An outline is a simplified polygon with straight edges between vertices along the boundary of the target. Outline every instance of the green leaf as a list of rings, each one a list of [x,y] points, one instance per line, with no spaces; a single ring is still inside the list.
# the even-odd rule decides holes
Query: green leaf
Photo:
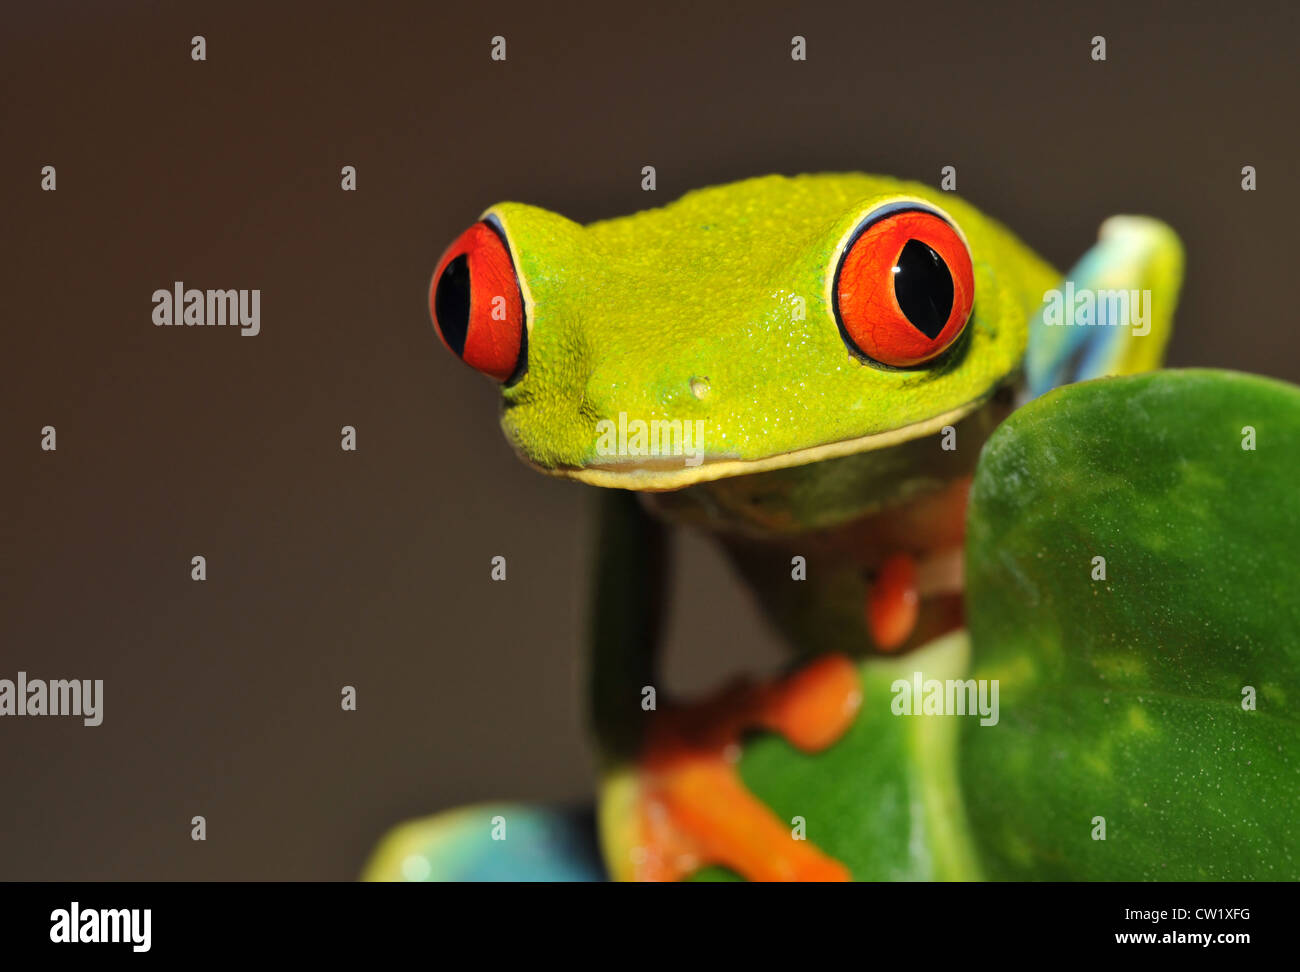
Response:
[[[1227,371],[1168,371],[1067,386],[1017,411],[987,443],[975,477],[969,516],[967,597],[974,677],[999,680],[1000,720],[994,727],[963,719],[960,764],[966,807],[988,877],[1060,879],[1300,879],[1300,414],[1300,388]],[[1097,556],[1105,559],[1105,580],[1093,580]],[[1105,840],[1095,840],[1095,817],[1105,820]],[[1255,431],[1254,451],[1243,448],[1247,426]],[[1242,707],[1253,689],[1256,709]]]

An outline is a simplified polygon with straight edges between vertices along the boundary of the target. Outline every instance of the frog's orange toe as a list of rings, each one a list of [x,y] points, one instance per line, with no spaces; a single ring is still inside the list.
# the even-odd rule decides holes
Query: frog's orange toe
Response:
[[[875,644],[881,651],[892,651],[900,647],[912,633],[918,621],[920,596],[918,589],[916,562],[909,554],[897,554],[888,558],[881,566],[867,596],[866,613],[867,626]]]
[[[849,881],[848,869],[801,838],[746,788],[737,771],[741,732],[752,727],[776,730],[800,748],[810,752],[830,745],[849,728],[862,699],[855,668],[844,656],[826,656],[774,684],[734,686],[702,705],[659,712],[640,762],[638,822],[641,837],[632,870],[637,880],[677,880],[708,864],[723,865],[745,878],[758,881]]]
[[[862,700],[856,668],[845,655],[827,655],[814,661],[773,686],[763,716],[763,725],[781,734],[797,747],[808,752],[814,752],[830,745],[848,729],[856,715]]]

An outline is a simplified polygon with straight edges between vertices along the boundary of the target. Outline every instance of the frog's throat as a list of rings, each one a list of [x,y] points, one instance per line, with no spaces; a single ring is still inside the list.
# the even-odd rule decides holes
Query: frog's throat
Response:
[[[634,461],[581,467],[536,468],[549,475],[572,479],[596,486],[650,492],[670,491],[727,477],[746,475],[822,461],[861,452],[883,449],[937,432],[950,425],[954,425],[989,400],[987,395],[946,412],[918,422],[886,431],[754,459],[714,458],[705,457],[700,465],[692,467],[681,465],[680,457],[669,467],[665,458],[659,458],[655,464]]]

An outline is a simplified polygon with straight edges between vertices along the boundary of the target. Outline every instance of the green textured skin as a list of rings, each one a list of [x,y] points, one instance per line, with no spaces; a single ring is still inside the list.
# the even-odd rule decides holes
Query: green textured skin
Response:
[[[631,420],[703,420],[708,461],[725,457],[752,460],[899,429],[981,400],[1020,365],[1027,343],[1027,321],[1059,275],[1004,228],[955,196],[915,183],[859,174],[763,177],[693,192],[665,207],[583,226],[552,213],[515,202],[490,208],[503,225],[525,291],[528,319],[528,367],[523,379],[504,389],[504,432],[525,459],[547,471],[562,472],[611,461],[596,454],[597,422],[626,413]],[[931,367],[887,371],[861,362],[844,347],[827,298],[845,239],[871,209],[898,196],[921,200],[951,216],[971,249],[977,297],[965,337]],[[691,392],[692,379],[707,379],[710,391],[702,401]],[[806,319],[796,319],[797,297],[805,300]]]
[[[1300,491],[1295,487],[1300,443],[1300,387],[1230,372],[1165,372],[1068,385],[1019,410],[990,439],[978,468],[968,521],[967,604],[976,678],[999,678],[1001,719],[995,728],[967,724],[961,741],[962,789],[986,869],[992,878],[1085,880],[1294,880],[1300,877],[1300,725],[1295,706],[1300,697]],[[1244,686],[1257,690],[1257,711],[1242,710]],[[1092,557],[1106,558],[1106,579],[1093,581]],[[1257,432],[1256,450],[1242,450],[1244,426]],[[1092,839],[1095,816],[1106,818],[1106,840]]]

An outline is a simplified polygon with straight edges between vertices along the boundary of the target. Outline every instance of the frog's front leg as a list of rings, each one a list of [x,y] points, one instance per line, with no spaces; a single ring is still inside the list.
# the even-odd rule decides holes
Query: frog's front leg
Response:
[[[676,880],[714,863],[752,880],[848,880],[848,869],[800,838],[746,788],[737,771],[742,733],[756,728],[777,732],[798,748],[812,753],[834,742],[850,727],[861,701],[856,668],[844,655],[825,656],[780,679],[767,683],[737,682],[704,702],[688,705],[666,703],[647,710],[639,704],[653,684],[666,550],[665,529],[642,512],[633,494],[612,491],[603,494],[594,619],[592,697],[595,727],[606,761],[601,798],[601,839],[609,868],[614,877],[637,880]]]
[[[835,742],[849,727],[862,701],[855,666],[843,655],[820,658],[782,680],[768,683],[740,682],[701,704],[668,707],[654,720],[640,756],[637,800],[639,843],[632,851],[633,874],[639,880],[678,880],[707,864],[721,865],[753,881],[842,881],[850,879],[848,869],[804,840],[795,840],[791,829],[745,787],[737,770],[742,735],[746,730],[763,729],[777,732],[802,751],[815,752]]]

